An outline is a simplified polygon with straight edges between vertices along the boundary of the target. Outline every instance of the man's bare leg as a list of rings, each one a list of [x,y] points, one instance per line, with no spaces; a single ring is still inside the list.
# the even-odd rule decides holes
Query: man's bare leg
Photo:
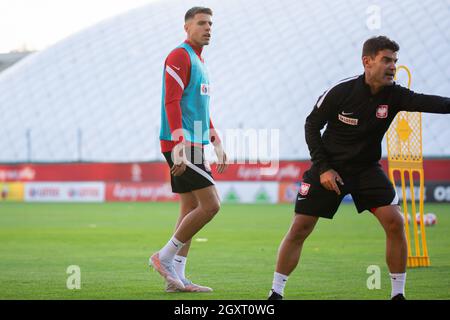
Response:
[[[293,218],[291,226],[286,235],[282,241],[278,251],[278,255],[272,288],[278,295],[283,296],[284,292],[284,288],[287,281],[288,277],[296,267],[299,261],[303,244],[305,240],[313,230],[319,218],[317,217],[300,214],[295,214]]]
[[[220,209],[220,201],[217,195],[216,189],[214,185],[201,189],[192,191],[198,203],[198,206],[184,217],[178,227],[174,235],[174,237],[183,243],[187,242],[211,220]]]
[[[398,294],[405,295],[405,290],[407,255],[407,243],[404,226],[404,219],[399,207],[396,205],[390,205],[377,208],[373,213],[385,230],[386,236],[386,260],[390,273],[392,287],[391,298],[397,296]]]
[[[175,233],[166,245],[158,252],[152,255],[150,259],[150,263],[166,280],[169,286],[176,290],[186,290],[185,286],[176,272],[173,262],[175,255],[182,249],[185,244],[189,242],[196,233],[213,218],[220,208],[220,202],[214,185],[194,191],[191,191],[198,203],[197,207],[185,215],[179,222]],[[188,253],[186,251],[180,253]]]
[[[178,276],[185,286],[185,290],[180,290],[168,283],[166,287],[166,292],[177,292],[181,291],[186,292],[210,292],[214,291],[211,288],[193,283],[186,278],[185,272],[187,261],[187,256],[190,248],[191,240],[188,240],[184,245],[176,254],[173,261],[175,270]],[[179,194],[180,198],[180,215],[178,219],[175,228],[175,232],[178,227],[186,216],[192,211],[198,207],[198,202],[196,196],[191,192]]]
[[[188,193],[183,193],[179,194],[180,198],[180,214],[178,219],[176,223],[175,230],[176,231],[179,226],[184,218],[192,211],[198,207],[198,202],[195,196],[192,192],[186,192]],[[189,250],[191,242],[191,239],[184,244],[184,245],[177,253],[177,255],[185,257],[187,257]]]

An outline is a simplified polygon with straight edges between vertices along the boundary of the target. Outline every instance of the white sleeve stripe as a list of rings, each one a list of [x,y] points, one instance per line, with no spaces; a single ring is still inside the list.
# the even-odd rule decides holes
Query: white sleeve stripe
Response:
[[[183,82],[179,76],[170,66],[166,66],[166,69],[167,73],[175,79],[182,89],[183,90],[184,90],[184,86]]]
[[[360,76],[355,76],[353,77],[347,78],[342,80],[334,85],[324,93],[320,99],[317,103],[317,108],[321,108],[320,107],[328,93],[335,87],[340,84],[346,82],[350,81],[359,77]]]

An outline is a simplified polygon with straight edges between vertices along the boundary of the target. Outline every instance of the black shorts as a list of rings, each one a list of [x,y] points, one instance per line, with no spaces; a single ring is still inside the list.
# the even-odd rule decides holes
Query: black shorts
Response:
[[[313,166],[303,174],[303,178],[296,201],[295,208],[296,213],[327,218],[332,219],[345,195],[351,194],[356,207],[359,213],[386,205],[398,205],[398,198],[395,190],[391,182],[386,175],[379,164],[370,165],[350,168],[348,167],[336,168],[344,183],[343,187],[337,183],[342,195],[337,195],[336,191],[330,191],[326,189],[321,185],[319,171]]]
[[[177,193],[185,193],[204,188],[215,184],[209,165],[205,162],[203,149],[200,147],[186,147],[186,156],[189,162],[184,173],[180,176],[174,177],[176,176],[171,175],[171,180],[172,192]],[[173,166],[171,152],[162,152],[170,168]]]

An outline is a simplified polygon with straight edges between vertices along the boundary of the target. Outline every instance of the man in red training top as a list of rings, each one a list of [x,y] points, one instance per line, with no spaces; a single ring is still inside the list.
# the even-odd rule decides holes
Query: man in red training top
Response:
[[[212,10],[204,7],[193,7],[185,13],[185,30],[187,34],[187,40],[180,45],[169,54],[165,62],[163,79],[161,129],[160,138],[162,152],[170,168],[172,191],[180,195],[180,215],[176,225],[176,231],[164,247],[150,257],[149,264],[157,270],[167,283],[166,292],[212,292],[211,288],[195,284],[186,278],[185,273],[186,260],[192,237],[215,216],[220,207],[220,201],[211,172],[209,165],[205,162],[203,146],[212,142],[218,159],[217,173],[222,173],[226,168],[226,155],[223,150],[221,142],[213,126],[209,113],[210,90],[208,73],[201,54],[204,46],[209,44],[211,35],[212,17]]]

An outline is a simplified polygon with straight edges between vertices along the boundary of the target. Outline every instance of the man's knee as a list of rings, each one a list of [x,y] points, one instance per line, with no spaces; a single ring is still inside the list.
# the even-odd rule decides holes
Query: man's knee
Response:
[[[210,221],[219,211],[220,209],[220,203],[217,199],[213,201],[209,201],[209,202],[201,205],[203,213],[209,218]]]
[[[405,231],[405,221],[403,215],[399,212],[394,212],[389,218],[386,223],[385,229],[388,234],[398,236],[403,236]]]
[[[299,243],[303,243],[305,240],[307,238],[314,228],[315,224],[311,223],[295,223],[291,228],[289,234],[288,232],[288,236],[289,240]]]
[[[198,202],[194,195],[190,193],[185,193],[187,194],[180,194],[180,211],[182,216],[185,216],[198,207]]]
[[[197,206],[191,205],[193,206],[183,206],[181,210],[181,215],[184,216],[188,215],[191,211],[195,210],[198,206]]]

